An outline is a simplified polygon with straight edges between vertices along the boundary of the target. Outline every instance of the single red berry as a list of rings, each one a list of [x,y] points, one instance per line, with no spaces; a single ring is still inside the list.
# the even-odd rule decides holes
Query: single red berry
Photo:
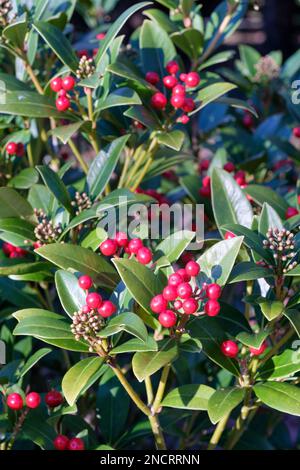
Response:
[[[187,299],[191,297],[193,291],[191,285],[186,282],[182,282],[184,283],[179,284],[177,288],[177,295],[182,299]]]
[[[103,318],[107,318],[111,316],[115,313],[117,309],[115,305],[110,301],[104,301],[100,308],[98,308],[98,312]]]
[[[295,127],[293,130],[293,134],[296,138],[300,138],[300,127]]]
[[[208,159],[205,159],[201,160],[199,164],[199,168],[200,172],[205,171],[207,171],[210,165],[210,160]]]
[[[117,232],[115,238],[116,243],[117,241],[118,246],[122,247],[126,247],[128,244],[128,240],[127,236],[125,232]]]
[[[137,254],[138,251],[143,247],[143,243],[141,239],[137,238],[131,239],[128,245],[128,249],[129,253],[133,254]]]
[[[235,173],[234,178],[238,185],[244,185],[246,182],[245,177],[246,179],[246,175],[244,171],[240,170]]]
[[[252,355],[257,356],[261,355],[265,350],[267,347],[267,346],[266,342],[263,342],[259,348],[258,348],[249,347],[249,349]]]
[[[172,274],[171,274],[168,279],[168,285],[175,287],[176,287],[181,283],[183,282],[182,276],[177,272]]]
[[[198,309],[198,302],[193,298],[187,298],[183,303],[182,307],[185,313],[188,314],[194,314]]]
[[[84,442],[82,439],[78,438],[71,438],[68,444],[68,450],[75,451],[82,451],[85,449]]]
[[[161,325],[166,328],[169,328],[174,327],[177,321],[177,317],[175,313],[171,310],[167,310],[159,314],[159,316],[158,319]]]
[[[236,236],[233,232],[229,231],[227,231],[224,236],[225,240],[231,239],[236,237]]]
[[[181,85],[182,84],[178,84],[173,88],[172,93],[172,95],[176,95],[185,96],[186,92],[185,86]]]
[[[13,245],[7,242],[4,242],[2,245],[2,250],[5,255],[8,256],[12,253],[14,252],[16,247]]]
[[[215,283],[211,283],[213,284],[209,284],[206,289],[206,293],[207,297],[211,300],[217,300],[221,295],[222,290],[220,285],[219,285]]]
[[[211,317],[217,316],[219,314],[220,310],[220,305],[217,300],[208,300],[206,304],[205,305],[204,310],[207,315]]]
[[[56,101],[56,107],[58,111],[62,112],[68,110],[70,106],[70,101],[67,97],[61,96]]]
[[[75,79],[71,76],[67,76],[62,79],[62,88],[66,91],[70,91],[74,88],[76,83]]]
[[[69,442],[69,440],[67,436],[63,435],[57,435],[53,442],[55,449],[61,451],[67,450]]]
[[[198,275],[200,271],[200,265],[195,261],[190,261],[186,264],[185,269],[185,270],[188,274],[190,276],[194,277]]]
[[[148,72],[147,71],[145,78],[147,82],[153,85],[155,85],[160,81],[160,77],[159,76],[156,72],[150,72],[152,71]]]
[[[150,263],[153,257],[152,253],[150,249],[146,247],[143,247],[139,249],[136,256],[138,262],[144,265],[146,265]]]
[[[163,294],[162,294],[164,298],[168,301],[172,301],[176,299],[177,297],[177,290],[175,287],[167,285],[163,290]]]
[[[55,77],[57,78],[53,78],[50,83],[50,88],[55,92],[59,92],[62,88],[62,81],[61,77]]]
[[[210,176],[206,175],[208,176],[205,176],[202,180],[202,185],[205,187],[209,187],[211,183],[211,179]]]
[[[182,116],[178,118],[178,122],[180,122],[185,125],[186,124],[190,121],[190,120],[189,116],[185,115],[182,115]]]
[[[293,217],[296,216],[299,212],[296,208],[292,207],[288,207],[285,213],[285,219],[288,219]]]
[[[243,124],[246,128],[251,129],[254,125],[254,120],[252,116],[252,115],[247,113],[247,114],[244,115],[243,120]]]
[[[203,198],[207,198],[211,196],[211,188],[209,187],[204,187],[200,188],[199,192],[200,196],[205,197]]]
[[[182,110],[187,113],[193,111],[195,108],[195,103],[193,99],[191,98],[185,98],[184,103],[182,107]]]
[[[59,97],[66,97],[67,95],[67,94],[66,90],[63,89],[59,91],[58,94]]]
[[[180,80],[183,82],[185,82],[187,77],[187,74],[183,73],[182,72],[179,76]]]
[[[173,94],[170,100],[171,105],[175,108],[178,109],[182,107],[185,101],[185,97],[182,95],[175,94],[174,96]]]
[[[175,76],[173,75],[168,75],[163,78],[163,82],[166,88],[170,89],[174,88],[177,83],[177,80]]]
[[[191,276],[189,275],[185,269],[186,268],[179,268],[181,269],[177,270],[177,274],[179,274],[182,278],[183,282],[189,282],[191,280]]]
[[[158,314],[166,310],[166,309],[168,305],[168,301],[164,298],[162,294],[159,294],[152,298],[152,299],[150,303],[150,307],[153,312]]]
[[[48,392],[45,397],[45,401],[48,407],[53,408],[54,408],[62,404],[64,400],[63,396],[60,392],[55,390],[52,390]]]
[[[14,252],[10,253],[9,258],[23,258],[24,256],[25,255],[21,253],[16,251],[12,251]]]
[[[106,33],[102,32],[101,32],[96,35],[96,39],[101,40],[105,39],[106,35]]]
[[[223,167],[225,171],[226,171],[230,173],[231,173],[235,171],[235,165],[231,162],[227,162]]]
[[[101,307],[102,303],[102,298],[100,294],[93,292],[94,293],[89,293],[86,298],[86,303],[90,309],[97,309]]]
[[[23,143],[18,143],[17,146],[16,156],[20,157],[24,156],[25,152],[25,147]]]
[[[81,308],[82,312],[82,313],[87,314],[89,313],[91,309],[90,308],[88,305],[85,305]]]
[[[176,310],[180,310],[182,307],[183,303],[182,301],[178,299],[179,300],[175,300],[174,303],[174,307]]]
[[[177,73],[179,70],[179,66],[177,62],[175,61],[169,61],[166,66],[166,69],[168,73],[172,75]]]
[[[198,73],[196,72],[192,72],[188,73],[186,78],[185,83],[187,87],[193,87],[191,88],[197,87],[200,82],[200,77]]]
[[[18,144],[14,142],[9,142],[6,146],[6,152],[10,155],[16,155],[18,146]]]
[[[33,248],[36,249],[41,248],[43,245],[41,241],[37,241],[33,243]]]
[[[90,276],[86,275],[82,275],[84,276],[80,276],[78,280],[79,287],[80,287],[85,290],[87,290],[91,288],[93,284],[93,282]]]
[[[99,248],[100,248],[101,253],[105,256],[110,256],[114,255],[117,251],[118,247],[118,245],[116,241],[112,239],[107,239],[101,243]]]
[[[228,340],[226,341],[224,341],[221,345],[221,350],[224,355],[231,358],[235,358],[237,355],[239,351],[239,349],[238,345],[234,341]]]
[[[22,409],[24,405],[22,396],[20,394],[16,393],[12,393],[7,396],[7,402],[6,402],[8,407],[14,410],[18,410]]]
[[[26,404],[28,408],[34,409],[38,407],[40,405],[41,401],[41,397],[39,393],[34,392],[30,392],[30,393],[26,395]]]
[[[152,106],[156,109],[163,109],[165,108],[167,104],[167,100],[166,96],[162,93],[161,92],[157,92],[152,96],[151,101]]]

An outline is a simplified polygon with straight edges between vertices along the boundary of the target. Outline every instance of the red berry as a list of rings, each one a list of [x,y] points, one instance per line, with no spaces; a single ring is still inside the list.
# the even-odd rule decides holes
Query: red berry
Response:
[[[220,305],[217,300],[208,300],[206,304],[205,305],[204,310],[207,315],[211,317],[216,316],[219,314],[220,310]]]
[[[163,82],[166,88],[171,89],[177,84],[177,80],[175,76],[171,75],[168,75],[163,78]]]
[[[90,310],[89,306],[85,305],[81,308],[82,313],[87,314],[89,313],[91,309]]]
[[[226,171],[230,173],[231,173],[235,171],[235,165],[231,162],[227,162],[223,167],[225,171]]]
[[[217,300],[220,296],[222,291],[221,286],[215,283],[211,283],[213,284],[208,285],[206,289],[206,293],[207,297],[211,300]]]
[[[179,70],[179,66],[177,62],[175,61],[169,61],[166,66],[166,69],[168,73],[172,75],[177,73]]]
[[[254,124],[254,120],[251,114],[245,114],[243,118],[243,124],[246,128],[250,129],[252,128]]]
[[[150,263],[153,257],[152,253],[150,249],[146,247],[143,247],[139,249],[136,256],[137,257],[137,261],[144,265],[146,265]]]
[[[211,196],[211,188],[209,187],[204,187],[200,188],[199,192],[200,196],[207,198]]]
[[[115,305],[110,301],[104,301],[100,308],[98,308],[98,312],[103,318],[107,318],[111,316],[115,313],[117,309]]]
[[[117,232],[115,238],[116,243],[117,241],[118,246],[122,247],[126,247],[128,244],[128,240],[127,236],[125,232]]]
[[[30,392],[26,397],[26,403],[27,407],[32,409],[36,408],[40,405],[41,401],[41,395],[35,392]]]
[[[159,314],[159,316],[158,319],[161,325],[166,328],[169,328],[174,327],[177,321],[177,317],[175,313],[171,310],[167,310]]]
[[[193,298],[189,298],[184,301],[182,306],[185,313],[188,314],[192,314],[196,312],[198,308],[198,302]]]
[[[228,230],[225,234],[224,239],[225,237],[225,240],[231,239],[236,237],[236,236],[233,232],[229,231]]]
[[[68,450],[75,451],[83,451],[85,448],[83,440],[79,438],[71,438],[68,444]]]
[[[70,91],[74,88],[76,83],[75,79],[71,76],[67,76],[62,79],[62,88],[66,91]]]
[[[18,143],[17,146],[16,156],[20,157],[24,156],[25,152],[25,148],[23,143]]]
[[[57,435],[53,442],[55,449],[61,451],[67,450],[69,442],[69,440],[67,436],[63,435]]]
[[[163,294],[162,294],[164,298],[168,301],[172,301],[176,299],[177,297],[177,290],[175,287],[167,285],[163,290]]]
[[[224,341],[221,345],[221,350],[224,355],[231,358],[235,358],[237,355],[239,351],[238,345],[234,341],[228,340],[226,341]]]
[[[172,95],[176,95],[185,96],[186,90],[184,86],[180,84],[178,84],[173,88],[172,93]]]
[[[2,246],[2,250],[5,255],[8,256],[15,251],[15,246],[7,242],[4,242]]]
[[[101,243],[99,248],[100,248],[101,253],[105,256],[111,256],[115,254],[118,248],[118,245],[116,241],[112,239],[107,239]]]
[[[175,300],[174,303],[174,307],[176,310],[180,310],[181,309],[183,304],[181,300],[177,299],[179,300]]]
[[[106,33],[102,32],[101,32],[96,35],[96,39],[101,40],[105,39],[106,35]]]
[[[200,77],[198,73],[196,72],[190,72],[189,74],[188,72],[185,82],[187,87],[197,87],[200,82]]]
[[[179,77],[182,82],[185,82],[187,77],[187,74],[183,73],[181,73]]]
[[[193,111],[195,107],[195,103],[193,99],[191,98],[185,98],[184,103],[182,107],[182,110],[187,113]]]
[[[159,294],[152,298],[152,299],[150,303],[150,307],[153,312],[158,314],[166,310],[168,303],[166,299],[164,298],[162,294]]]
[[[70,106],[70,101],[67,97],[61,96],[56,101],[56,107],[58,111],[62,112],[68,110]]]
[[[93,282],[90,276],[86,275],[82,275],[84,276],[80,276],[78,280],[79,287],[80,287],[85,290],[87,290],[91,288],[93,284]]]
[[[194,277],[198,275],[200,271],[200,266],[197,262],[193,261],[189,261],[186,265],[185,267],[185,271],[186,271],[188,275]]]
[[[202,180],[202,185],[205,187],[209,187],[211,183],[211,178],[209,176],[205,176]]]
[[[252,355],[256,356],[260,355],[264,352],[267,347],[267,346],[266,342],[263,342],[261,346],[258,348],[257,349],[252,347],[249,347],[249,349]]]
[[[100,294],[93,292],[94,293],[89,293],[86,298],[86,302],[87,306],[91,309],[97,309],[101,307],[102,303],[102,298]]]
[[[14,142],[9,142],[6,146],[6,152],[10,155],[16,155],[18,147],[18,144]]]
[[[205,171],[207,171],[210,165],[210,160],[208,159],[203,159],[199,164],[199,168],[200,172]]]
[[[152,106],[157,109],[163,109],[165,108],[167,104],[167,100],[166,96],[162,93],[161,92],[157,92],[152,96],[151,101]]]
[[[59,77],[55,77],[57,78],[53,78],[50,83],[50,88],[55,92],[59,92],[62,88],[62,79]]]
[[[181,283],[183,282],[182,276],[177,272],[172,274],[171,274],[168,279],[168,285],[175,287],[176,287]]]
[[[182,299],[187,299],[191,297],[193,291],[191,285],[186,282],[182,282],[184,283],[179,284],[177,288],[177,295]]]
[[[186,124],[190,121],[190,120],[189,116],[185,115],[182,115],[178,120],[178,122],[180,122],[185,125]]]
[[[182,107],[185,101],[185,97],[182,95],[175,94],[174,96],[173,94],[170,100],[171,105],[175,108],[178,109]]]
[[[297,127],[293,129],[293,134],[296,138],[300,138],[300,127]]]
[[[23,408],[23,399],[21,395],[17,393],[10,393],[7,398],[7,402],[6,402],[8,407],[14,410],[19,410]]]
[[[293,217],[297,215],[299,212],[296,208],[292,207],[288,207],[285,214],[285,219],[288,219]]]
[[[128,245],[128,249],[129,253],[133,254],[137,254],[138,251],[143,247],[143,243],[141,239],[137,238],[135,238],[131,240]]]
[[[9,256],[9,258],[20,258],[24,257],[24,254],[23,254],[19,252],[16,251],[12,252]]]
[[[156,85],[160,80],[159,75],[155,72],[150,72],[152,71],[148,72],[147,71],[145,78],[147,82],[153,85]]]
[[[181,268],[177,271],[177,275],[178,273],[182,278],[183,282],[189,282],[191,278],[191,277],[187,272],[185,269],[186,268]]]
[[[53,408],[54,408],[62,404],[64,400],[62,395],[59,391],[53,390],[52,390],[48,392],[45,397],[45,401],[48,407]]]

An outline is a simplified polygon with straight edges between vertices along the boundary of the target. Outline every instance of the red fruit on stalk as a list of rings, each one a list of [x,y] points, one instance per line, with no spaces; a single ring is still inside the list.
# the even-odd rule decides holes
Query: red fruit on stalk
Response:
[[[203,187],[210,187],[211,182],[211,178],[209,176],[205,176],[202,180],[202,183]]]
[[[70,105],[71,104],[69,99],[63,95],[56,100],[56,107],[58,111],[63,112],[69,109]]]
[[[163,294],[162,294],[164,298],[168,301],[174,301],[177,297],[177,290],[175,287],[167,285],[163,290]]]
[[[230,173],[231,173],[235,171],[235,165],[231,162],[227,162],[223,167],[225,171],[226,171]]]
[[[219,314],[220,310],[220,305],[217,300],[208,300],[206,304],[205,305],[204,310],[207,315],[211,317],[217,316]]]
[[[56,77],[52,79],[50,83],[50,87],[54,92],[58,93],[62,88],[62,81],[61,77]]]
[[[167,104],[167,100],[166,96],[162,93],[161,92],[157,92],[152,96],[151,101],[152,106],[156,109],[163,109],[165,108]]]
[[[185,98],[183,106],[182,105],[182,110],[187,113],[188,113],[194,110],[195,108],[195,103],[193,99],[191,98]]]
[[[16,247],[13,245],[7,242],[3,242],[2,246],[2,250],[5,255],[8,256],[12,253],[14,252]]]
[[[295,127],[293,130],[293,134],[296,138],[300,138],[300,127]]]
[[[217,283],[213,283],[209,285],[208,285],[206,289],[206,293],[207,297],[211,300],[217,300],[221,295],[222,290],[220,285],[216,284]]]
[[[210,165],[210,160],[208,159],[205,159],[201,160],[199,164],[199,168],[200,172],[205,171],[207,171]]]
[[[106,33],[102,32],[101,32],[96,35],[96,39],[101,40],[105,39],[106,35]]]
[[[183,282],[182,276],[177,272],[172,274],[171,274],[168,279],[168,285],[175,287],[176,287]]]
[[[53,444],[56,450],[62,451],[67,450],[69,442],[69,440],[67,436],[63,435],[57,435],[53,442]]]
[[[177,274],[179,274],[182,278],[183,282],[189,282],[191,278],[191,277],[187,272],[185,268],[179,268],[181,269],[177,270]]]
[[[86,298],[86,302],[87,306],[91,309],[99,309],[102,304],[102,298],[100,294],[93,292],[94,293],[89,293]]]
[[[126,233],[121,231],[116,233],[115,240],[117,243],[119,247],[126,247],[128,244],[128,239]]]
[[[198,73],[196,72],[192,72],[188,73],[186,78],[185,83],[187,87],[193,87],[191,88],[197,87],[200,82],[200,77]]]
[[[173,88],[172,93],[172,95],[176,95],[185,96],[186,92],[185,86],[181,85],[182,84],[178,84]]]
[[[66,91],[70,91],[74,88],[76,83],[75,79],[71,76],[67,76],[62,79],[62,88]]]
[[[177,317],[175,313],[171,310],[167,310],[159,314],[159,316],[158,319],[161,325],[166,328],[170,328],[176,325],[177,319]]]
[[[129,253],[133,254],[137,254],[140,248],[141,249],[143,247],[143,243],[141,239],[137,238],[135,238],[131,240],[128,245],[128,249]]]
[[[9,155],[13,156],[11,155],[16,155],[18,147],[18,144],[14,142],[9,142],[6,146],[6,151]]]
[[[75,451],[82,451],[85,449],[84,442],[82,439],[78,438],[71,438],[68,444],[68,450]]]
[[[117,309],[115,305],[110,301],[104,301],[100,308],[98,308],[98,312],[103,318],[107,318],[111,316],[115,313]]]
[[[180,80],[183,82],[185,82],[187,77],[187,74],[185,73],[181,73],[179,76]]]
[[[25,147],[23,143],[18,143],[17,146],[16,156],[19,157],[23,157],[25,153]]]
[[[285,219],[288,219],[293,217],[297,215],[298,215],[299,211],[296,208],[292,207],[288,207],[285,213]]]
[[[162,294],[159,294],[152,298],[152,299],[150,303],[150,307],[153,312],[158,314],[166,310],[168,305],[168,301],[164,298]]]
[[[163,78],[163,82],[166,88],[170,89],[174,88],[177,83],[177,80],[175,76],[171,75],[168,75]]]
[[[180,310],[181,309],[183,304],[181,300],[177,299],[179,300],[175,300],[174,303],[174,307],[176,310]]]
[[[160,79],[159,75],[155,72],[152,72],[150,71],[146,73],[145,80],[149,83],[153,85],[156,85],[160,80]]]
[[[169,61],[166,66],[166,69],[168,73],[172,75],[177,73],[179,70],[179,66],[177,62],[175,61]]]
[[[20,394],[16,393],[12,393],[7,396],[7,402],[6,400],[7,405],[10,409],[17,410],[18,410],[22,409],[24,405],[22,396]]]
[[[235,358],[237,355],[239,351],[238,345],[234,341],[228,340],[226,341],[224,341],[221,345],[221,350],[224,355],[231,358]]]
[[[185,97],[182,95],[175,94],[174,96],[173,94],[170,100],[170,104],[176,109],[178,109],[182,107],[185,101]]]
[[[232,232],[231,231],[227,231],[224,236],[225,240],[228,240],[236,237],[236,235]]]
[[[189,276],[194,277],[198,275],[200,271],[200,265],[195,261],[190,261],[186,264],[185,269],[185,270]]]
[[[182,307],[185,313],[188,314],[194,314],[198,309],[198,302],[193,298],[187,298],[183,303]]]
[[[143,247],[139,249],[136,256],[138,262],[144,265],[146,265],[150,263],[153,257],[152,253],[150,249],[146,247]]]
[[[118,247],[118,245],[116,241],[112,239],[107,239],[100,244],[99,248],[101,252],[104,256],[110,256],[114,255],[117,251]]]
[[[247,113],[247,114],[244,115],[243,120],[243,124],[246,128],[251,129],[253,128],[254,124],[254,120],[252,116],[252,115]]]
[[[190,284],[186,282],[182,282],[184,283],[179,284],[177,288],[177,295],[182,299],[187,299],[191,297],[193,292],[192,288]]]
[[[207,187],[204,187],[200,188],[199,192],[200,196],[205,197],[203,198],[207,198],[211,196],[211,189],[208,185]]]
[[[87,290],[91,288],[93,284],[93,282],[90,276],[86,275],[82,275],[84,276],[80,276],[78,280],[79,287],[80,287],[85,290]]]
[[[89,313],[91,309],[90,308],[88,305],[85,305],[81,308],[82,312],[82,313],[87,314]]]
[[[26,395],[26,404],[28,408],[34,409],[38,407],[40,405],[41,401],[41,395],[36,392],[30,392],[30,393]]]
[[[55,390],[52,390],[48,392],[45,397],[45,401],[48,407],[53,408],[54,408],[62,404],[64,400],[63,396],[60,392]]]
[[[259,348],[257,348],[249,347],[249,349],[252,355],[254,356],[258,356],[262,354],[265,350],[267,347],[267,346],[266,342],[263,342]]]
[[[190,120],[189,116],[185,115],[183,115],[177,120],[180,122],[185,125],[186,124],[190,121]]]

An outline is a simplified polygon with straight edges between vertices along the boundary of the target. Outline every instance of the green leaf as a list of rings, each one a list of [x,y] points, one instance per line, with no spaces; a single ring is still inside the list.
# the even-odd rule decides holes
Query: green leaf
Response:
[[[67,143],[73,135],[74,134],[84,125],[84,121],[80,121],[75,123],[62,126],[56,127],[50,131],[50,135],[57,137],[63,144],[67,144]]]
[[[234,283],[244,281],[255,280],[263,278],[273,277],[273,273],[270,269],[260,266],[255,263],[251,262],[242,262],[234,266],[228,279],[227,283]]]
[[[170,235],[158,244],[155,250],[155,255],[160,257],[165,256],[170,263],[177,261],[181,255],[188,246],[193,239],[196,233],[189,231],[185,230],[183,231],[177,231]]]
[[[178,151],[180,150],[183,144],[185,136],[183,132],[178,130],[174,130],[174,131],[164,133],[162,132],[157,133],[157,141],[161,144]]]
[[[174,340],[169,339],[159,343],[159,350],[155,352],[137,352],[133,358],[132,363],[133,373],[141,383],[147,377],[151,376],[165,365],[172,362],[176,358],[178,351],[177,346]]]
[[[246,76],[250,77],[254,77],[257,72],[255,65],[260,61],[261,55],[257,50],[250,46],[244,44],[239,46],[239,51],[242,63],[244,66],[244,71]]]
[[[297,416],[300,416],[300,389],[293,385],[287,383],[271,382],[265,382],[267,383],[257,384],[253,387],[254,391],[257,396],[263,403],[272,408],[282,412]]]
[[[44,348],[40,349],[34,353],[32,355],[24,365],[20,371],[20,378],[24,377],[31,368],[39,361],[45,356],[52,352],[52,349],[48,348]]]
[[[180,49],[192,60],[197,60],[201,54],[203,49],[203,34],[198,30],[193,28],[189,28],[181,31],[180,32],[176,32],[171,35],[171,38],[174,44]]]
[[[288,309],[284,311],[284,315],[289,321],[293,327],[297,334],[300,339],[300,312],[295,309]]]
[[[233,306],[222,301],[219,301],[221,308],[220,312],[218,316],[218,320],[219,324],[223,331],[229,335],[236,335],[241,332],[252,333],[250,326],[243,313],[233,307]]]
[[[30,204],[21,196],[20,196],[18,192],[11,188],[5,187],[0,187],[0,218],[13,217],[18,217],[27,218],[33,214],[33,210]]]
[[[136,106],[131,107],[127,110],[124,113],[124,115],[134,120],[136,120],[143,124],[145,126],[151,129],[157,129],[161,127],[159,121],[155,115],[146,108],[143,106],[136,105]]]
[[[110,178],[112,173],[116,166],[119,159],[120,155],[123,150],[125,145],[128,140],[129,136],[126,135],[121,137],[114,140],[105,150],[101,150],[97,156],[94,160],[89,170],[87,177],[87,182],[89,189],[89,193],[92,198],[96,198],[100,196],[104,190],[106,185]]]
[[[207,410],[208,404],[210,398],[214,392],[214,389],[205,385],[190,384],[192,385],[184,385],[174,389],[166,395],[161,404],[164,407],[168,407],[181,409],[198,410]]]
[[[158,277],[150,269],[134,260],[122,259],[114,259],[113,262],[115,265],[122,280],[134,298],[146,311],[152,315],[152,312],[150,308],[150,303],[153,297],[161,291],[161,283]]]
[[[295,350],[286,349],[283,353],[277,356],[274,356],[271,358],[259,368],[258,373],[258,378],[261,380],[267,380],[280,379],[292,376],[296,373],[300,371],[300,356],[299,351]]]
[[[0,218],[0,232],[4,232],[9,233],[16,235],[20,237],[21,245],[24,245],[25,240],[34,241],[35,239],[34,230],[34,226],[28,222],[19,218],[8,217],[10,218]]]
[[[0,94],[13,91],[22,91],[26,90],[30,91],[30,87],[25,83],[19,80],[12,75],[4,73],[0,73]]]
[[[127,312],[119,315],[110,320],[107,326],[98,333],[99,337],[109,337],[118,333],[124,331],[138,338],[142,341],[146,342],[148,335],[147,330],[142,320],[135,313]]]
[[[71,45],[61,30],[56,27],[48,22],[38,21],[33,24],[34,28],[42,37],[58,58],[69,68],[75,73],[78,67],[79,61]]]
[[[198,71],[200,71],[218,64],[225,62],[229,60],[235,55],[235,51],[233,50],[229,50],[227,51],[223,51],[216,54],[207,59],[206,61],[202,63],[198,69]]]
[[[285,219],[285,213],[288,207],[288,204],[283,197],[281,197],[278,193],[274,191],[270,188],[265,186],[252,184],[246,187],[245,192],[258,204],[262,206],[265,203],[269,204],[278,214],[281,218]]]
[[[221,286],[225,285],[230,274],[241,247],[243,241],[243,237],[235,237],[235,238],[224,240],[215,244],[202,254],[197,261],[201,267],[201,275],[206,275],[210,279],[215,281]]]
[[[251,205],[239,186],[230,174],[222,169],[218,168],[214,168],[212,174],[212,179],[211,183],[212,191],[212,202],[215,219],[219,229],[224,225],[229,223],[242,225],[246,227],[250,228],[253,220],[253,213]]]
[[[259,220],[259,232],[265,237],[269,228],[282,230],[284,227],[282,222],[279,216],[275,210],[269,204],[265,203],[263,205]]]
[[[67,401],[71,406],[75,403],[81,392],[91,386],[99,377],[99,373],[103,363],[103,359],[99,357],[90,357],[80,361],[71,368],[64,376],[62,383],[62,387],[63,393]]]
[[[228,387],[230,388],[220,389],[214,392],[209,399],[208,404],[208,411],[209,417],[212,423],[215,424],[221,419],[232,411],[236,407],[240,404],[244,397],[245,393],[245,389],[237,387]]]
[[[169,18],[164,12],[157,9],[148,9],[143,12],[144,15],[152,20],[154,20],[168,33],[175,32],[177,29],[175,24]]]
[[[265,300],[259,302],[262,312],[266,318],[270,321],[271,321],[278,317],[283,313],[284,309],[284,305],[281,301],[277,301]]]
[[[196,113],[202,109],[210,103],[216,100],[220,97],[232,90],[238,87],[233,84],[225,82],[220,82],[218,83],[214,83],[205,87],[198,91],[197,96],[196,94],[195,100],[200,102],[199,106],[196,106],[196,109],[189,114],[191,115]]]
[[[24,49],[24,43],[28,28],[28,23],[22,19],[17,19],[17,20],[13,22],[4,29],[2,34],[8,41],[18,48],[22,50]]]
[[[8,185],[15,188],[22,189],[27,189],[31,188],[32,185],[38,182],[39,177],[37,171],[33,168],[27,168],[22,170],[15,176],[10,180]]]
[[[70,196],[66,187],[62,181],[57,174],[50,167],[42,166],[38,166],[36,167],[40,174],[45,184],[54,195],[59,202],[66,208],[68,212],[72,213],[73,209],[71,204],[71,200]]]
[[[33,442],[37,445],[42,449],[49,450],[53,450],[53,442],[57,434],[53,427],[48,424],[39,409],[34,409],[36,410],[31,410],[29,414],[22,425],[21,436],[24,440],[24,438]]]
[[[56,109],[54,100],[46,96],[35,93],[37,92],[22,90],[24,91],[16,91],[6,94],[4,102],[0,101],[0,113],[19,116],[24,116],[27,118],[47,118],[52,117],[60,119],[62,114]],[[74,119],[74,117],[69,113],[64,113],[64,119]]]
[[[233,98],[226,97],[222,97],[215,101],[218,103],[230,106],[234,108],[241,109],[250,113],[256,117],[257,119],[258,115],[256,109],[251,106],[246,102],[242,100]]]
[[[0,276],[16,276],[28,274],[32,274],[42,272],[47,272],[51,277],[51,270],[50,272],[51,265],[47,263],[43,262],[27,262],[19,258],[15,259],[8,259],[0,262]]]
[[[66,313],[71,317],[72,317],[74,313],[80,310],[86,303],[86,294],[84,290],[80,288],[78,282],[78,278],[73,274],[67,271],[62,270],[58,270],[55,274],[55,284],[58,295],[61,303]]]
[[[260,331],[259,333],[253,334],[245,332],[242,332],[237,335],[236,334],[236,339],[246,346],[251,347],[255,349],[259,349],[260,347],[268,336],[269,336],[270,332],[270,331],[266,330],[264,331]]]
[[[118,345],[111,350],[110,353],[112,355],[131,352],[141,352],[156,351],[158,350],[158,346],[156,341],[150,336],[148,336],[146,340],[147,341],[142,341],[136,338],[131,339],[120,345]]]
[[[140,99],[138,94],[132,89],[127,87],[123,87],[117,89],[108,95],[104,101],[99,103],[96,110],[99,111],[115,107],[124,106],[137,105],[141,105],[142,103],[141,99]]]
[[[44,258],[63,269],[73,272],[79,272],[91,276],[95,283],[105,288],[114,288],[118,277],[114,269],[108,261],[103,257],[89,250],[76,245],[55,243],[55,244],[46,245],[35,251]]]

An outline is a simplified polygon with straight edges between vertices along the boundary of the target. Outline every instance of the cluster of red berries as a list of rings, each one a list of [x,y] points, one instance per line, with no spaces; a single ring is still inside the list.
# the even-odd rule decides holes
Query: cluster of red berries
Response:
[[[5,255],[10,258],[22,258],[27,254],[26,250],[23,249],[19,247],[17,247],[7,242],[4,242],[2,245],[2,250]]]
[[[168,285],[163,289],[162,293],[153,297],[150,303],[150,307],[153,312],[159,315],[158,319],[161,325],[166,328],[171,328],[175,326],[178,320],[177,313],[181,316],[195,314],[199,308],[199,302],[204,300],[207,296],[207,301],[204,307],[204,312],[209,316],[217,316],[220,310],[220,305],[217,300],[221,294],[221,287],[215,283],[208,285],[204,285],[201,290],[197,287],[193,288],[190,282],[192,278],[197,276],[200,271],[200,267],[198,263],[192,260],[187,263],[184,268],[179,269],[168,277]],[[171,309],[169,308],[171,303]]]
[[[224,355],[231,358],[235,358],[238,355],[239,351],[239,347],[237,343],[231,340],[225,340],[221,345],[221,350]],[[263,353],[267,347],[267,346],[266,342],[263,342],[261,346],[258,348],[249,347],[249,352],[250,350],[251,355],[256,356],[263,354]]]
[[[234,173],[233,176],[238,185],[243,189],[247,187],[246,177],[246,173],[242,170],[236,170],[235,165],[231,162],[227,162],[222,168],[229,173]],[[205,175],[202,179],[202,186],[199,190],[199,195],[206,198],[211,197],[211,179],[209,175]],[[210,161],[207,159],[200,161],[199,170],[201,174],[207,171],[210,165]]]
[[[159,205],[164,204],[169,204],[169,202],[165,195],[160,193],[154,189],[147,189],[137,188],[135,192],[141,194],[143,194],[147,195],[151,197],[157,201]]]
[[[101,295],[95,292],[87,293],[86,301],[86,305],[82,307],[81,312],[87,315],[93,310],[97,310],[100,316],[104,318],[107,318],[113,315],[117,310],[115,305],[111,301],[102,299]],[[79,287],[87,291],[93,286],[93,282],[90,276],[84,275],[79,277],[78,281]]]
[[[25,147],[23,143],[9,142],[6,146],[6,151],[8,155],[13,156],[21,157],[24,156],[25,152]]]
[[[70,99],[68,93],[74,89],[76,83],[75,79],[71,76],[67,76],[63,78],[57,77],[52,79],[50,83],[50,87],[54,92],[58,93],[58,97],[56,100],[56,107],[58,111],[63,112],[69,109],[71,104]]]
[[[80,451],[85,450],[84,441],[80,438],[73,438],[69,439],[67,436],[60,434],[61,435],[57,435],[53,442],[55,449],[61,451],[69,450],[76,451]]]
[[[25,405],[29,408],[34,409],[38,407],[41,403],[41,397],[39,393],[35,392],[31,392],[26,395],[25,400],[25,404],[22,396],[18,393],[12,393],[7,396],[6,402],[8,407],[14,410],[21,410]],[[45,401],[48,407],[54,408],[62,404],[64,400],[62,395],[59,391],[52,390],[47,393],[45,397]]]
[[[163,85],[169,90],[171,90],[171,95],[169,101],[170,105],[176,110],[181,110],[185,113],[189,113],[195,109],[195,103],[193,98],[185,96],[187,89],[192,88],[192,89],[198,86],[200,82],[200,77],[197,72],[181,73],[177,77],[179,70],[179,64],[175,61],[170,61],[166,66],[166,71],[169,73],[163,77]],[[168,98],[163,92],[155,92],[151,99],[151,103],[154,108],[160,110],[164,110],[168,103]],[[155,86],[159,85],[160,77],[156,72],[150,71],[146,74],[145,78],[147,82]],[[182,114],[177,120],[183,124],[187,124],[189,122],[189,118],[187,114]]]
[[[131,256],[135,255],[138,262],[145,265],[149,264],[152,260],[153,256],[151,250],[143,245],[143,241],[139,238],[134,238],[129,240],[125,232],[117,232],[114,238],[105,240],[101,243],[99,248],[101,252],[104,256],[113,256],[117,254],[119,255],[122,250]]]

